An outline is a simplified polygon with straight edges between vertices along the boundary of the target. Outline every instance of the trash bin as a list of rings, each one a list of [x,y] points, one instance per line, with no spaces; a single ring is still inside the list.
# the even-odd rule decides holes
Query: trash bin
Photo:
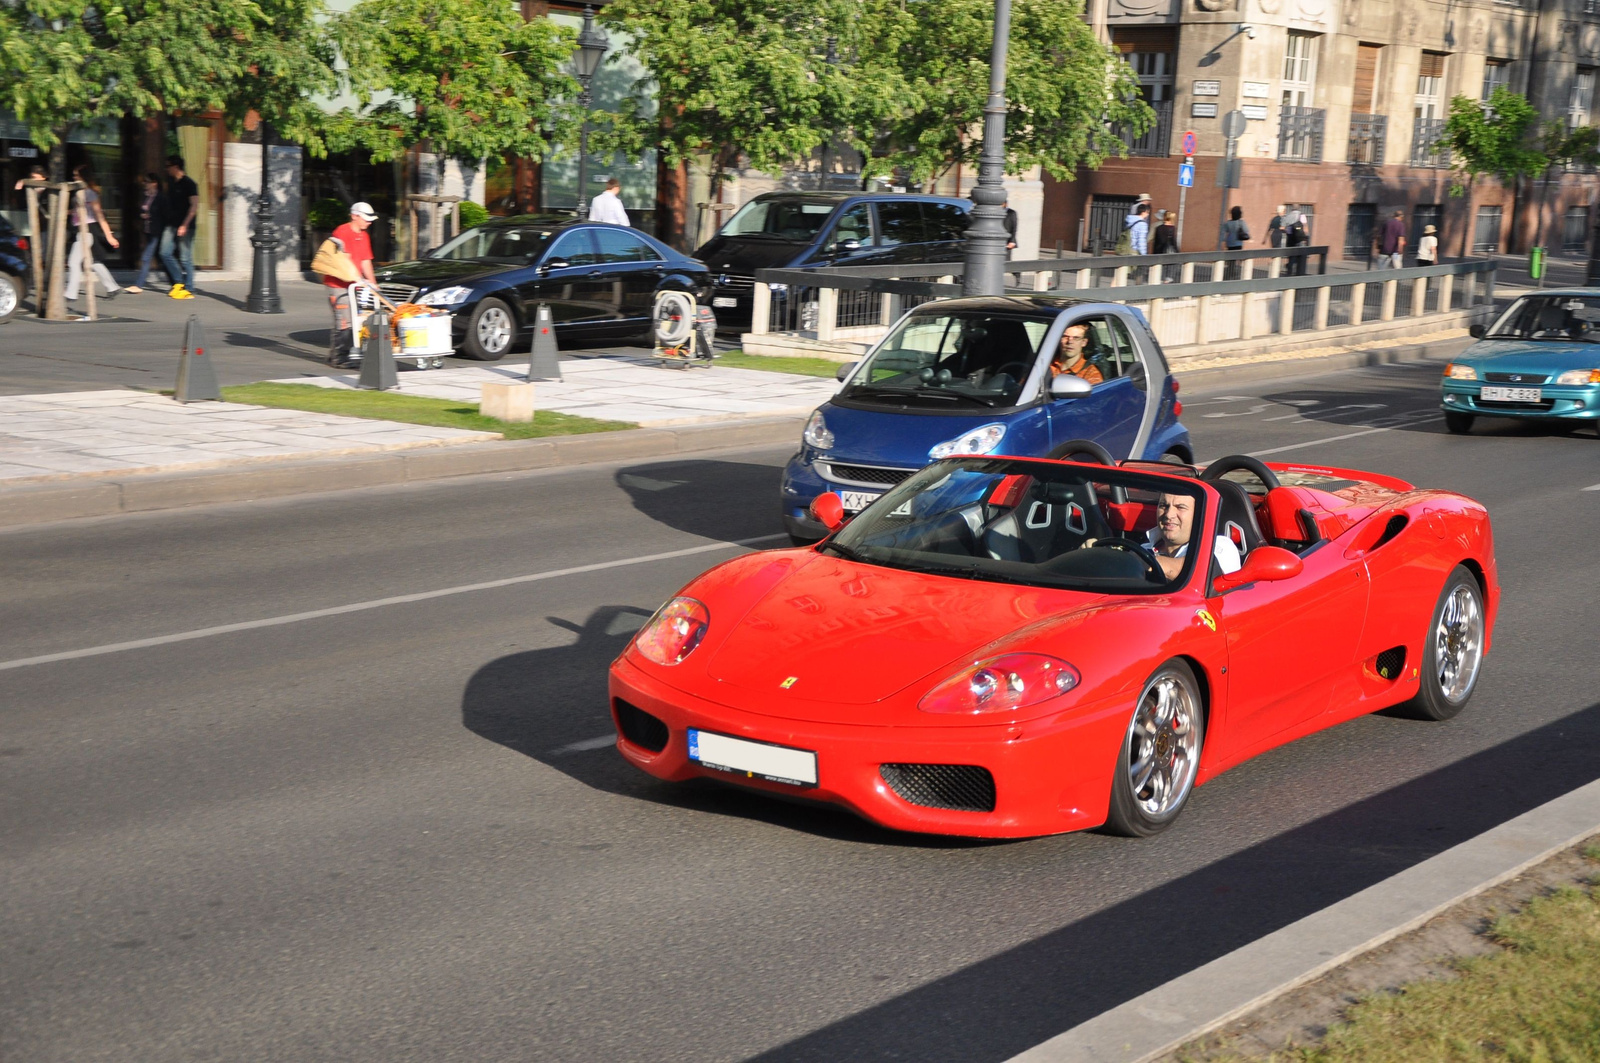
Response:
[[[1545,260],[1546,249],[1541,246],[1535,246],[1530,250],[1528,267],[1530,278],[1537,280],[1542,277]]]

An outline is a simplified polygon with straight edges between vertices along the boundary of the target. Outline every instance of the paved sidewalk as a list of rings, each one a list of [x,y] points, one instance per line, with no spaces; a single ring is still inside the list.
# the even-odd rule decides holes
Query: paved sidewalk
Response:
[[[791,374],[721,367],[684,369],[657,365],[650,357],[618,353],[577,355],[568,353],[561,360],[562,381],[535,382],[535,405],[538,410],[659,427],[719,422],[734,419],[806,415],[831,397],[839,386],[835,380]],[[478,403],[483,383],[523,382],[527,373],[526,359],[490,365],[398,373],[399,393]],[[357,375],[285,378],[273,382],[355,388]]]
[[[157,394],[126,389],[0,397],[0,485],[127,473],[184,471],[244,462],[347,455],[500,439],[494,434],[219,402],[183,404]]]

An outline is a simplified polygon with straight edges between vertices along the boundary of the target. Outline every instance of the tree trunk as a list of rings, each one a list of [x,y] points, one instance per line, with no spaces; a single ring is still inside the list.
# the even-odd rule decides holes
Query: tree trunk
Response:
[[[60,183],[67,181],[66,166],[66,143],[72,127],[68,126],[55,129],[56,141],[49,150],[49,177],[52,182]]]
[[[538,213],[541,207],[542,191],[542,161],[518,157],[514,163],[514,202],[515,212],[521,214]]]
[[[682,160],[675,166],[667,164],[665,152],[658,150],[655,232],[657,238],[678,250],[687,252],[687,214],[689,202],[689,180],[687,160]]]
[[[1471,242],[1474,225],[1474,219],[1472,210],[1473,192],[1475,181],[1475,176],[1470,178],[1464,194],[1465,204],[1463,228],[1463,235],[1461,245],[1461,258],[1467,258],[1470,254]]]

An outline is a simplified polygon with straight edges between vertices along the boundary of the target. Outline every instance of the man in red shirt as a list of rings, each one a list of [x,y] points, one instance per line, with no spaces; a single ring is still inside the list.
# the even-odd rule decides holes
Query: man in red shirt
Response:
[[[346,253],[352,260],[362,280],[376,287],[371,240],[367,231],[378,216],[369,204],[363,201],[355,203],[350,209],[350,220],[333,231],[332,237],[341,242]],[[351,326],[349,307],[340,303],[339,297],[347,291],[350,282],[331,276],[325,276],[323,283],[330,288],[329,298],[333,308],[336,332],[334,363],[340,367],[348,367],[354,363],[355,340]]]

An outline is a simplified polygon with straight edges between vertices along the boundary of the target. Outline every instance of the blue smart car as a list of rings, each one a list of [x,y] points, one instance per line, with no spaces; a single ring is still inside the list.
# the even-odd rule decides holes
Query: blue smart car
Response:
[[[1120,304],[1049,298],[981,297],[928,302],[907,313],[863,360],[841,368],[842,390],[813,414],[803,432],[801,449],[789,461],[782,480],[782,515],[789,534],[798,542],[816,541],[827,532],[810,514],[810,503],[822,492],[838,492],[848,513],[859,511],[892,486],[931,461],[955,454],[1062,456],[1081,440],[1096,443],[1113,457],[1190,463],[1193,455],[1187,431],[1178,420],[1177,384],[1141,312]],[[1068,327],[1084,325],[1088,342],[1075,342],[1077,375],[1051,370]]]

